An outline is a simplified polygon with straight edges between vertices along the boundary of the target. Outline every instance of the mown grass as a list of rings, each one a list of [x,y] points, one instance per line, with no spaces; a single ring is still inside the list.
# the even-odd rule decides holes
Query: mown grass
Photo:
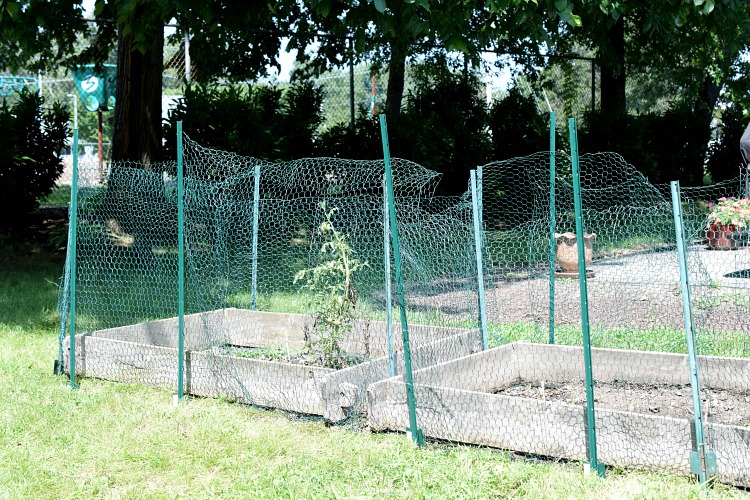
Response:
[[[62,259],[31,247],[16,247],[0,251],[0,461],[0,498],[480,498],[509,497],[550,498],[699,498],[700,490],[694,479],[636,471],[611,470],[607,480],[582,474],[580,464],[524,460],[504,452],[474,447],[430,444],[419,450],[399,434],[374,434],[341,427],[328,427],[318,420],[294,418],[278,413],[212,399],[193,399],[174,407],[171,402],[171,391],[83,378],[79,390],[67,389],[64,378],[52,375],[52,362],[57,353],[56,280],[62,267]],[[725,497],[741,496],[737,490],[718,484],[712,490],[715,495]]]
[[[677,329],[666,327],[655,327],[647,329],[611,328],[593,327],[590,332],[592,347],[687,354],[687,343],[684,329]],[[697,349],[700,355],[750,358],[750,343],[745,332],[731,332],[714,333],[702,332],[696,338]],[[549,331],[547,327],[525,323],[505,324],[507,325],[490,324],[488,328],[489,344],[491,348],[515,341],[525,341],[537,343],[549,343]],[[582,346],[582,331],[580,327],[566,326],[556,326],[554,343],[560,345]]]
[[[70,201],[71,189],[71,185],[56,185],[52,192],[48,196],[39,198],[38,200],[41,206],[46,206],[67,207]]]

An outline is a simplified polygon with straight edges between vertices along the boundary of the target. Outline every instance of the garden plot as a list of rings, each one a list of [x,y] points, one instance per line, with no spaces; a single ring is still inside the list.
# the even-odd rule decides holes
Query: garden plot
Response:
[[[417,425],[428,437],[501,448],[539,455],[584,461],[587,456],[587,427],[583,356],[581,347],[513,343],[426,368],[414,373]],[[658,468],[680,473],[690,473],[690,451],[695,450],[687,355],[606,349],[592,349],[595,389],[598,460],[608,465]],[[750,452],[745,444],[750,440],[750,386],[750,360],[734,358],[700,357],[700,370],[710,378],[710,389],[703,392],[709,450],[716,452],[718,476],[724,481],[750,486]],[[370,426],[375,430],[403,430],[409,425],[404,382],[396,376],[368,387],[368,414]]]
[[[382,322],[354,320],[351,333],[341,344],[342,350],[361,363],[338,370],[299,362],[288,362],[284,353],[299,352],[305,345],[305,336],[312,323],[310,316],[252,311],[230,308],[185,316],[185,356],[184,385],[186,393],[206,397],[224,397],[230,400],[321,416],[333,422],[345,419],[351,409],[363,403],[366,389],[369,384],[403,372],[403,346],[400,327],[393,324],[393,357],[388,357],[386,324]],[[173,388],[177,386],[178,360],[178,319],[171,318],[76,335],[76,374],[87,377]],[[464,356],[482,350],[479,330],[409,325],[413,367],[417,369]],[[65,372],[69,371],[69,338],[63,345]],[[272,350],[281,353],[277,360],[259,359]],[[254,358],[253,350],[261,353]]]

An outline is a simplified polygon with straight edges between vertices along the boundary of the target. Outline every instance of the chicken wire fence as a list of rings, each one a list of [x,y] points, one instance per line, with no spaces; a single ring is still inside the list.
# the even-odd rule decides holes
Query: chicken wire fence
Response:
[[[335,422],[363,412],[364,395],[370,382],[403,373],[403,338],[387,287],[396,290],[386,272],[384,162],[312,159],[276,164],[207,149],[186,138],[184,149],[184,283],[180,283],[178,237],[178,186],[175,163],[147,167],[128,163],[112,164],[107,182],[99,186],[81,181],[77,210],[75,331],[82,335],[77,347],[80,374],[173,387],[182,371],[186,393],[224,397],[248,403],[325,416]],[[471,349],[477,336],[476,301],[455,307],[451,317],[443,317],[430,306],[429,296],[445,288],[475,290],[471,234],[459,229],[469,223],[470,212],[454,199],[432,196],[438,175],[406,160],[393,160],[394,188],[403,240],[403,284],[415,297],[423,297],[411,323],[411,345],[414,369],[437,362],[461,348]],[[184,288],[184,368],[178,369],[177,309],[180,287]]]
[[[670,188],[651,184],[618,154],[539,153],[479,167],[464,197],[435,197],[439,175],[407,160],[361,161],[320,158],[275,164],[205,148],[185,137],[182,158],[162,165],[113,164],[104,184],[85,180],[99,173],[81,170],[72,234],[76,235],[60,302],[63,319],[71,315],[67,304],[75,304],[74,322],[60,324],[61,369],[87,376],[175,388],[179,393],[216,397],[323,417],[331,422],[357,421],[375,430],[407,430],[416,440],[425,437],[511,449],[535,455],[581,460],[602,471],[599,464],[714,475],[727,482],[746,484],[750,463],[745,427],[750,421],[747,350],[750,266],[745,227],[738,221],[720,244],[706,225],[719,198],[741,195],[744,180],[682,190],[685,252],[681,261]],[[685,326],[691,317],[698,362],[694,378]],[[705,427],[695,417],[698,375]],[[392,200],[383,185],[387,166],[392,166]]]

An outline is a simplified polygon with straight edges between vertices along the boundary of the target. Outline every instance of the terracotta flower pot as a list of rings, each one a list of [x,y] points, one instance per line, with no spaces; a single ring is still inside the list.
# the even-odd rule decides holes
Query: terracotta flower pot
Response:
[[[730,238],[731,235],[736,229],[734,225],[728,225],[714,224],[706,229],[706,233],[709,248],[720,250],[729,250],[738,248],[737,241]]]
[[[566,233],[555,233],[556,243],[557,243],[556,256],[558,265],[563,272],[568,273],[572,273],[579,272],[578,257],[578,247],[575,233],[568,232]],[[584,245],[585,260],[587,268],[590,264],[593,257],[593,242],[596,237],[595,233],[585,234],[583,235]]]

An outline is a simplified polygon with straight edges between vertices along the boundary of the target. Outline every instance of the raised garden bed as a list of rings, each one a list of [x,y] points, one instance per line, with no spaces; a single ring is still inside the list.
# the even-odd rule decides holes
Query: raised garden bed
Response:
[[[414,375],[418,427],[429,437],[508,449],[538,455],[583,461],[587,459],[586,402],[583,391],[584,365],[581,347],[513,343],[419,370]],[[598,460],[608,465],[655,468],[680,473],[690,474],[690,452],[695,449],[687,355],[609,349],[592,349],[595,387]],[[700,371],[706,375],[704,412],[708,415],[706,430],[708,449],[716,453],[718,474],[722,481],[750,486],[750,428],[745,426],[750,420],[750,359],[700,357]],[[368,416],[371,429],[402,431],[409,426],[404,381],[395,377],[371,385],[368,389]]]
[[[354,321],[352,333],[340,344],[351,360],[369,360],[340,370],[285,361],[284,352],[297,352],[305,346],[305,332],[311,325],[310,316],[252,311],[229,308],[185,316],[185,357],[184,386],[186,393],[206,397],[224,397],[230,400],[307,414],[320,415],[333,422],[346,418],[351,409],[363,404],[368,384],[391,377],[387,350],[385,322]],[[178,367],[177,318],[160,320],[76,335],[76,374],[82,376],[162,387],[176,388]],[[417,369],[482,350],[479,330],[412,325],[410,331],[413,367]],[[400,326],[393,325],[394,373],[401,374],[404,367]],[[282,353],[277,360],[255,359],[241,354],[255,349]],[[69,338],[63,344],[65,372],[69,372]]]

